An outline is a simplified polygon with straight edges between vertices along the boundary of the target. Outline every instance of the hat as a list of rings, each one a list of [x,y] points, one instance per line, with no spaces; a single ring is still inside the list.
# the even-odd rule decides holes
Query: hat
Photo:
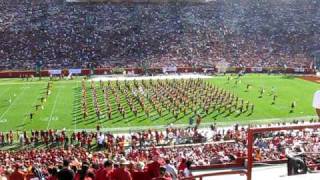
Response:
[[[129,163],[125,158],[121,158],[119,162],[120,165],[128,165]]]

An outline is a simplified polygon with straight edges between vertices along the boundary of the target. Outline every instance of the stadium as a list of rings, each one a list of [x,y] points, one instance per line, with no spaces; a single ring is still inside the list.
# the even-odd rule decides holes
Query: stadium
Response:
[[[234,179],[238,180],[291,179],[304,178],[313,180],[319,177],[320,163],[320,43],[320,0],[268,0],[263,1],[247,0],[181,0],[177,1],[143,0],[120,1],[116,0],[0,0],[0,180],[149,180]]]

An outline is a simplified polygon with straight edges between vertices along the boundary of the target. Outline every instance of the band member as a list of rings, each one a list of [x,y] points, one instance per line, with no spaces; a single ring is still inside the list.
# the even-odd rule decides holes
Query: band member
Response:
[[[261,88],[260,90],[260,94],[259,98],[262,98],[265,91],[264,88]]]
[[[40,106],[38,103],[36,106],[35,104],[36,110],[37,112]]]
[[[86,119],[88,116],[88,112],[87,111],[83,111],[83,119]]]
[[[249,92],[249,90],[251,87],[250,83],[249,85],[248,83],[246,87],[246,92]]]
[[[98,119],[99,121],[101,117],[101,113],[98,109],[96,112]]]
[[[252,114],[254,110],[255,107],[254,104],[251,104],[251,110],[250,114]]]
[[[137,116],[137,110],[133,105],[132,110],[132,111],[136,118]]]
[[[108,119],[111,120],[112,116],[112,112],[111,108],[109,108],[108,113]]]
[[[184,116],[186,116],[187,112],[187,107],[185,107],[184,106],[183,111]]]
[[[243,110],[244,108],[242,104],[239,109],[240,113],[239,114],[243,113]]]
[[[149,118],[150,114],[150,111],[148,107],[145,108],[145,113],[148,118]]]
[[[120,112],[123,118],[125,118],[125,110],[122,106],[120,109]]]
[[[179,113],[179,111],[175,109],[173,112],[173,115],[175,119],[178,119]]]
[[[296,106],[296,102],[294,100],[291,104],[290,114],[291,113],[293,113]]]
[[[278,95],[273,95],[273,99],[272,104],[275,104],[277,96]]]
[[[29,116],[30,118],[31,121],[33,118],[33,114],[34,116],[33,112],[30,112]]]
[[[202,119],[200,115],[197,115],[196,118],[196,127],[199,127],[200,123],[201,123]]]

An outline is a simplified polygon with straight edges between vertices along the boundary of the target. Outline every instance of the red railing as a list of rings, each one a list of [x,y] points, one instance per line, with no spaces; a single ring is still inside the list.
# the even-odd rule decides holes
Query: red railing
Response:
[[[254,161],[253,156],[253,138],[255,134],[260,133],[273,131],[290,130],[301,130],[309,128],[310,129],[319,129],[320,127],[320,123],[313,123],[315,124],[301,125],[280,126],[274,127],[254,128],[249,128],[248,133],[248,155],[247,159],[248,159],[247,169],[245,170],[238,170],[222,171],[211,173],[203,174],[185,178],[182,178],[182,180],[193,180],[197,179],[201,180],[205,177],[217,176],[228,175],[233,175],[237,174],[241,175],[245,175],[247,176],[247,180],[252,180],[252,170]],[[280,160],[276,161],[270,161],[264,162],[269,164],[276,163],[282,163],[286,161],[284,160]],[[315,164],[313,165],[308,165],[309,168],[315,168],[320,167],[320,165],[319,164]]]
[[[247,180],[252,180],[252,176],[253,160],[254,162],[253,155],[253,143],[254,139],[253,138],[255,134],[259,133],[275,131],[288,130],[302,130],[307,128],[311,129],[315,129],[320,128],[320,123],[313,123],[315,124],[302,125],[298,125],[282,126],[272,127],[254,128],[249,128],[248,133],[248,155],[247,174]]]

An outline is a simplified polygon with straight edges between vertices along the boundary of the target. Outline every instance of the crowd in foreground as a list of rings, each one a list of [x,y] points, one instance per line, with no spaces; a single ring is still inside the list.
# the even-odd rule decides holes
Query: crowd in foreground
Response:
[[[169,180],[192,176],[191,170],[190,170],[192,162],[190,161],[182,161],[179,165],[178,170],[167,158],[164,162],[162,158],[160,160],[158,155],[154,154],[153,158],[147,164],[141,161],[135,163],[128,161],[123,156],[118,156],[117,162],[106,158],[105,154],[96,153],[91,156],[83,149],[77,149],[72,148],[65,150],[61,149],[49,150],[49,152],[35,152],[32,154],[38,153],[44,155],[54,154],[57,159],[56,163],[45,161],[47,162],[40,162],[37,158],[33,160],[25,160],[23,164],[21,161],[16,161],[13,167],[1,167],[1,179],[18,180],[40,180],[44,179],[51,180],[138,180],[142,179],[147,180]],[[81,153],[82,157],[78,159],[76,155],[80,155]]]
[[[57,179],[69,167],[68,173],[74,175],[74,179],[120,179],[125,177],[125,179],[150,179],[154,178],[171,179],[176,179],[179,177],[187,177],[191,175],[191,167],[208,166],[241,162],[247,155],[247,126],[243,127],[236,125],[232,128],[217,128],[214,124],[210,128],[206,129],[187,128],[189,129],[169,128],[163,132],[163,138],[159,138],[158,142],[156,133],[161,131],[152,130],[124,135],[115,136],[110,133],[105,134],[97,130],[97,132],[81,132],[80,135],[75,134],[75,142],[55,144],[54,148],[31,148],[25,145],[25,150],[21,151],[0,151],[0,159],[2,159],[0,166],[0,174],[4,177],[9,178],[16,175],[24,176],[28,179],[37,178]],[[320,159],[318,154],[320,149],[320,138],[318,129],[306,129],[302,131],[290,131],[268,132],[255,136],[253,157],[256,162],[265,162],[282,160],[286,159],[286,149],[294,146],[298,146],[308,153],[306,160],[308,165],[318,164]],[[77,136],[82,137],[82,135],[95,137],[94,144],[97,144],[97,149],[93,150],[85,145],[78,141]],[[204,142],[196,143],[191,140],[182,143],[178,140],[184,137],[194,137],[198,132],[207,138]],[[288,125],[289,123],[280,123],[278,124],[269,124],[264,126]],[[304,124],[314,122],[301,122],[295,121],[289,124]]]

